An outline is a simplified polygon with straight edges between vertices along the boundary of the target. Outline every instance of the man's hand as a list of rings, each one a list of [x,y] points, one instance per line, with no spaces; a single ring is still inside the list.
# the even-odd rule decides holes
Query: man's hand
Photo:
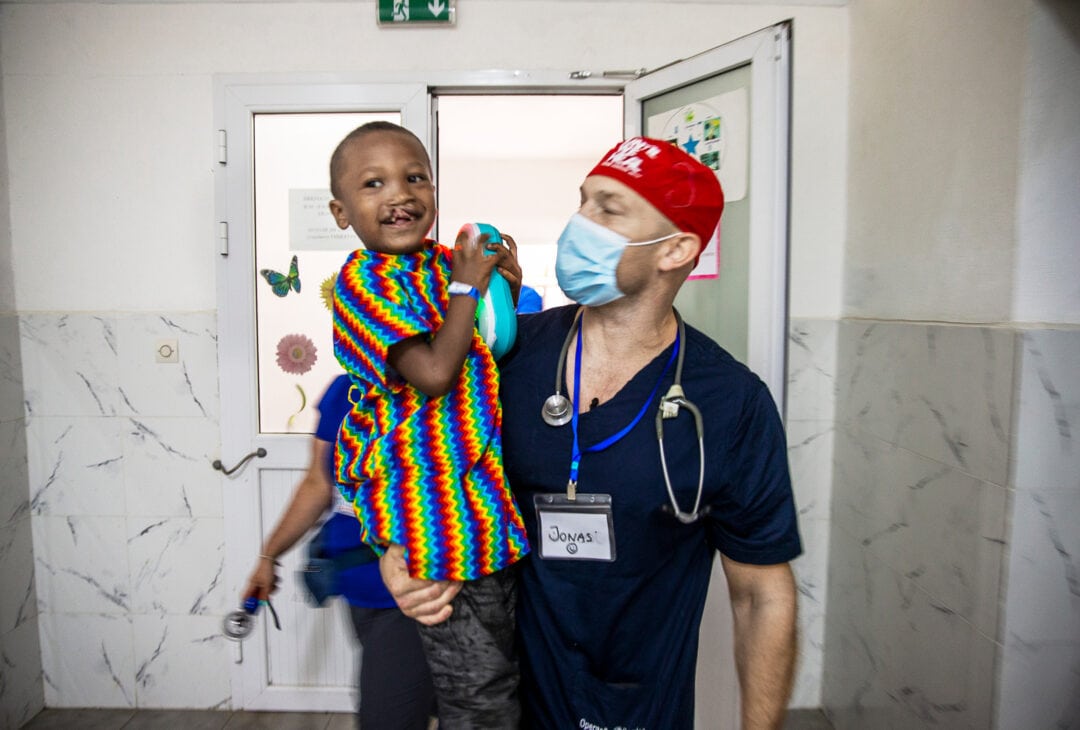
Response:
[[[462,583],[451,581],[432,581],[413,578],[409,575],[402,545],[395,544],[390,546],[379,561],[380,570],[384,583],[404,614],[423,624],[431,626],[442,622],[449,618],[453,610],[451,602],[461,589]]]

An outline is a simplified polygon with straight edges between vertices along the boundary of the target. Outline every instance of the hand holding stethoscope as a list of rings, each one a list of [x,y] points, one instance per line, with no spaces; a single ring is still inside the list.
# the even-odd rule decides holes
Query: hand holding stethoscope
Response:
[[[655,420],[662,469],[670,504],[663,505],[662,510],[672,515],[682,524],[690,524],[709,513],[709,506],[701,507],[701,500],[703,492],[705,455],[703,432],[703,420],[700,410],[686,397],[681,385],[682,372],[685,352],[685,325],[678,311],[674,310],[678,328],[675,344],[676,364],[673,384],[661,398]],[[696,496],[692,512],[682,512],[675,496],[669,475],[664,448],[664,421],[678,417],[681,408],[685,408],[694,419],[699,449],[699,476]],[[571,422],[576,416],[576,410],[568,397],[563,392],[563,375],[570,346],[575,337],[579,342],[574,372],[575,384],[575,397],[580,382],[581,342],[581,320],[585,309],[579,308],[561,349],[556,370],[555,393],[546,399],[542,408],[542,419],[550,426],[559,427]],[[647,402],[630,427],[638,421],[647,406]]]

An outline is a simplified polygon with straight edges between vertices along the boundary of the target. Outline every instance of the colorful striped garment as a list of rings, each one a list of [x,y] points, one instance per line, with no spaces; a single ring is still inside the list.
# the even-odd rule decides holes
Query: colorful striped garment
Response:
[[[391,370],[386,360],[389,347],[415,335],[437,332],[449,305],[450,252],[430,240],[416,254],[390,255],[362,249],[354,252],[342,267],[335,287],[333,329],[335,356],[355,382],[350,397],[354,405],[339,431],[335,452],[339,489],[355,509],[366,542],[381,550],[391,543],[404,545],[411,576],[436,580],[468,580],[491,574],[517,561],[528,552],[526,531],[503,471],[498,372],[489,349],[476,331],[459,380],[445,396],[428,397]]]

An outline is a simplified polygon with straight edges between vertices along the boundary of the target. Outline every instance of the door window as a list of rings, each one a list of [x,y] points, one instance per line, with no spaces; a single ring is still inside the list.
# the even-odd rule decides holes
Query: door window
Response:
[[[569,217],[579,207],[579,187],[592,166],[622,138],[622,95],[446,95],[437,97],[438,120],[437,141],[438,170],[439,240],[450,244],[463,222],[488,222],[512,235],[517,245],[524,283],[538,291],[546,309],[568,302],[556,283],[554,269],[556,242]]]
[[[330,199],[328,161],[340,139],[362,124],[380,119],[400,124],[400,112],[256,114],[254,118],[254,204],[255,294],[259,428],[262,433],[313,433],[318,418],[315,404],[325,387],[341,370],[334,357],[331,334],[330,289],[347,254],[361,245],[351,229],[340,231],[328,209]]]
[[[751,77],[749,64],[649,98],[642,103],[646,135],[667,140],[692,154],[717,171],[725,194],[725,205],[720,232],[703,255],[699,267],[681,289],[675,305],[687,320],[711,337],[741,362],[747,362],[747,328],[749,317],[749,202],[746,183],[749,140],[747,100]]]

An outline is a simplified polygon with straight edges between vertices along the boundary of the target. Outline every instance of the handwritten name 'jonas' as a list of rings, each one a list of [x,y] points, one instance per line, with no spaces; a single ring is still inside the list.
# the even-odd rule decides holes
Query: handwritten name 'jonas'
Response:
[[[552,542],[589,544],[597,541],[598,533],[595,531],[588,532],[584,531],[570,532],[564,531],[557,525],[552,525],[548,532],[548,540]]]

